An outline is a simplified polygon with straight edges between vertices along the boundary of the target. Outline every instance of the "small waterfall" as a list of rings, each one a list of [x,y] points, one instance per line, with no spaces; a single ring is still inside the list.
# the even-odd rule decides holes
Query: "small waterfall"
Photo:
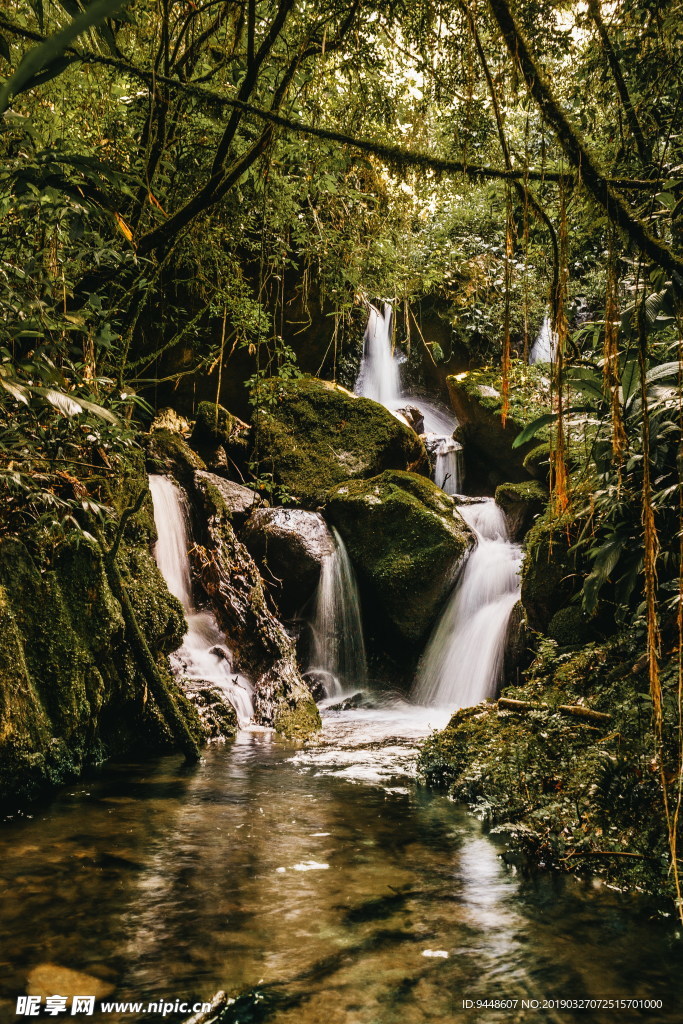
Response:
[[[460,493],[463,475],[461,448],[451,437],[458,423],[452,413],[436,404],[417,396],[406,395],[401,391],[399,364],[392,352],[391,327],[393,312],[391,305],[385,302],[382,313],[371,305],[365,334],[363,355],[355,389],[357,395],[373,399],[395,413],[406,405],[416,406],[423,415],[425,434],[432,435],[432,443],[441,442],[436,448],[435,482],[449,494]]]
[[[558,341],[557,336],[553,330],[551,324],[550,318],[547,314],[544,319],[538,335],[532,347],[529,357],[529,364],[532,365],[538,363],[552,363],[556,356],[557,345]]]
[[[435,454],[434,482],[447,494],[454,495],[462,493],[462,486],[464,463],[462,446],[451,438],[446,437],[441,439]]]
[[[181,647],[169,657],[175,676],[200,683],[204,682],[220,689],[235,709],[240,725],[245,725],[253,718],[252,687],[248,680],[233,670],[231,653],[213,614],[207,610],[197,610],[193,604],[189,554],[190,545],[189,512],[185,494],[171,479],[160,475],[149,475],[149,485],[152,496],[158,539],[154,551],[154,557],[171,593],[181,601],[189,627]]]
[[[392,352],[391,330],[393,311],[390,304],[384,303],[383,313],[371,305],[365,334],[363,355],[355,389],[356,394],[372,399],[391,409],[397,408],[401,403],[400,374],[398,362]]]
[[[310,672],[324,675],[328,696],[335,696],[352,687],[356,689],[364,687],[367,681],[367,667],[361,615],[360,600],[354,572],[346,549],[338,532],[333,528],[334,550],[324,557],[316,597],[314,620],[312,625],[313,639]]]
[[[502,668],[508,620],[513,607],[520,595],[519,572],[521,561],[521,546],[510,543],[504,513],[492,499],[484,499],[479,503],[462,507],[458,510],[476,534],[477,545],[470,555],[461,578],[443,612],[430,639],[420,665],[414,691],[416,702],[428,705],[459,707],[471,706],[495,694]]]

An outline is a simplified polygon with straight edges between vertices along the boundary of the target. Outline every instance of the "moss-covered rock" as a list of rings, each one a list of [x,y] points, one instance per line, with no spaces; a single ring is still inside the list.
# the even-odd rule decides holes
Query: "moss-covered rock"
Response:
[[[519,703],[510,705],[488,703],[456,712],[446,729],[425,741],[418,768],[429,783],[446,787],[453,799],[467,803],[481,817],[505,835],[510,860],[563,870],[604,873],[616,883],[673,895],[673,885],[668,868],[668,839],[658,774],[651,766],[655,747],[650,710],[642,692],[647,690],[647,660],[639,657],[646,639],[631,632],[571,653],[560,651],[557,642],[544,640],[532,668],[525,673],[519,685],[505,689],[503,696]],[[675,658],[663,671],[662,690],[673,700],[677,687]],[[675,709],[664,732],[669,738],[665,757],[676,763]],[[610,717],[596,722],[566,712],[568,707],[589,709]]]
[[[221,624],[234,657],[235,666],[253,681],[254,689],[254,707],[256,720],[261,724],[268,725],[287,736],[306,736],[320,729],[320,716],[312,695],[298,669],[293,642],[269,608],[260,574],[246,547],[238,540],[231,522],[231,513],[210,474],[196,476],[196,496],[203,510],[206,545],[195,545],[194,552],[199,578]]]
[[[595,639],[595,626],[577,604],[571,604],[556,611],[551,618],[548,626],[547,635],[562,648],[579,647]]]
[[[411,470],[428,473],[428,461],[423,444],[414,431],[380,405],[368,399],[355,397],[344,389],[312,377],[303,377],[293,381],[269,380],[262,385],[261,408],[256,420],[258,428],[256,452],[262,474],[270,473],[278,485],[307,507],[317,507],[331,487],[348,479],[372,477],[386,469]]]
[[[535,521],[526,538],[526,551],[522,569],[521,598],[530,628],[546,634],[553,615],[568,603],[581,586],[581,580],[577,573],[575,559],[569,550],[571,543],[571,521],[570,517],[556,518],[550,509]]]
[[[544,442],[531,449],[523,458],[523,467],[531,476],[547,486],[549,485],[550,473],[550,442]]]
[[[327,498],[327,514],[341,534],[357,573],[366,607],[380,613],[397,638],[414,649],[425,641],[452,586],[462,559],[474,541],[471,531],[457,512],[453,500],[429,480],[412,473],[395,471],[386,471],[372,479],[347,482],[331,490]]]
[[[76,775],[84,765],[138,746],[146,752],[174,749],[174,736],[148,688],[148,674],[112,580],[125,589],[141,634],[182,724],[197,740],[203,736],[199,718],[173,682],[163,654],[178,647],[186,630],[182,609],[169,592],[148,549],[155,532],[141,451],[134,450],[116,479],[89,480],[89,484],[117,513],[129,508],[142,493],[145,499],[137,513],[126,518],[115,567],[105,558],[100,542],[76,532],[54,551],[38,528],[26,534],[26,544],[10,536],[0,542],[0,805],[21,804],[37,795],[42,789]],[[101,543],[106,547],[119,532],[119,519],[113,518]]]
[[[536,480],[529,480],[521,482],[501,484],[496,488],[495,497],[496,503],[505,511],[511,538],[515,541],[521,540],[527,533],[535,520],[545,510],[548,500],[548,493],[545,487]]]
[[[535,366],[529,366],[518,360],[513,360],[510,371],[510,406],[505,426],[501,417],[503,401],[500,369],[481,368],[447,378],[451,400],[459,422],[457,436],[464,444],[468,476],[470,480],[481,478],[481,465],[491,467],[490,480],[484,481],[490,486],[504,481],[521,482],[533,475],[524,467],[524,458],[539,445],[538,437],[517,448],[512,447],[516,437],[533,420],[550,410],[550,382],[546,369]]]
[[[189,442],[209,468],[215,471],[229,472],[231,464],[241,466],[245,464],[249,447],[250,427],[219,404],[201,401],[197,409],[195,422]]]
[[[205,470],[206,466],[204,462],[196,452],[191,449],[180,434],[166,429],[152,431],[144,440],[145,448],[147,455],[147,468],[149,472],[173,477],[187,487],[191,487],[195,470]]]

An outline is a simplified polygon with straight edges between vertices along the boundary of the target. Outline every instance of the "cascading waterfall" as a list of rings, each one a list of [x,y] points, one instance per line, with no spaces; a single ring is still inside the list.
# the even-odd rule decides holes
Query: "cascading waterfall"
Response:
[[[360,689],[367,683],[367,669],[359,593],[354,572],[345,546],[337,531],[332,529],[334,549],[324,557],[316,596],[314,620],[312,627],[313,637],[310,672],[324,675],[328,696],[337,696],[349,688]]]
[[[420,665],[413,695],[419,704],[458,707],[472,706],[494,695],[501,676],[509,615],[520,594],[519,572],[521,561],[521,547],[510,542],[504,513],[491,498],[460,508],[459,512],[476,534],[477,544],[468,559],[462,575],[431,636]]]
[[[171,479],[161,475],[150,475],[149,484],[153,502],[158,539],[154,551],[156,562],[171,592],[181,602],[189,627],[181,647],[169,657],[174,675],[188,680],[207,683],[220,689],[235,709],[240,725],[244,726],[253,718],[252,687],[248,680],[232,669],[232,655],[213,614],[207,610],[197,610],[193,604],[189,555],[190,541],[189,516],[185,494]]]
[[[365,334],[363,356],[355,390],[358,395],[369,398],[394,410],[401,404],[400,387],[400,374],[398,362],[392,353],[391,330],[393,311],[390,304],[385,303],[382,312],[371,305]]]
[[[538,335],[534,342],[529,355],[529,364],[532,365],[538,363],[552,363],[555,359],[557,347],[557,335],[553,330],[551,324],[550,318],[547,314],[544,319]]]
[[[382,312],[371,305],[364,340],[363,355],[355,387],[355,394],[376,401],[395,413],[407,405],[418,407],[424,418],[424,432],[431,441],[436,458],[434,481],[449,494],[461,493],[464,467],[460,446],[451,437],[458,423],[451,412],[418,396],[407,395],[401,389],[399,361],[392,352],[391,329],[393,311],[390,303],[385,303]]]

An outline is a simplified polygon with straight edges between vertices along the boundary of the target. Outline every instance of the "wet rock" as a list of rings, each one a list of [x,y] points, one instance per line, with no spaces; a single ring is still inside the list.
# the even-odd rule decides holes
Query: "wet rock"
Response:
[[[549,510],[535,522],[526,539],[526,551],[522,569],[521,598],[530,628],[547,634],[549,624],[555,613],[568,604],[580,585],[581,579],[578,573],[574,554],[569,552],[570,542],[567,537],[568,519],[554,519]]]
[[[520,673],[530,664],[532,656],[529,642],[525,611],[522,602],[518,601],[513,608],[508,621],[505,643],[503,671],[504,685],[518,685],[520,680]]]
[[[218,490],[226,507],[230,512],[234,524],[238,528],[243,525],[254,510],[266,504],[264,500],[257,492],[252,489],[213,473],[201,470],[197,470],[194,477],[196,487],[199,480],[206,480],[215,486]]]
[[[364,692],[360,691],[350,696],[345,698],[338,703],[327,708],[328,712],[338,712],[362,709],[373,709],[377,707],[377,702]]]
[[[334,488],[328,495],[327,510],[332,522],[339,529],[357,573],[365,612],[376,620],[381,632],[383,623],[387,647],[396,639],[412,650],[424,643],[452,587],[464,556],[474,542],[473,534],[457,512],[453,500],[429,480],[411,473],[388,471],[369,480],[353,481]]]
[[[300,608],[313,596],[319,580],[323,559],[334,551],[334,543],[330,530],[321,514],[301,509],[267,508],[254,511],[245,525],[242,538],[276,597],[279,606],[286,615]]]
[[[464,444],[468,478],[479,480],[482,475],[481,466],[490,467],[489,478],[484,481],[489,487],[505,481],[521,482],[533,475],[524,467],[524,460],[528,453],[538,446],[542,435],[517,448],[513,448],[513,442],[522,429],[536,418],[550,409],[549,380],[538,367],[531,367],[514,360],[510,372],[510,407],[504,427],[502,421],[502,391],[499,370],[479,369],[449,377],[447,381],[453,407],[459,422],[456,438]]]
[[[262,406],[257,418],[263,467],[272,473],[276,483],[307,507],[318,507],[331,487],[346,480],[371,477],[387,469],[411,470],[428,474],[429,468],[424,445],[415,432],[378,403],[354,396],[345,389],[312,377],[303,377],[292,381],[273,379],[262,384]]]
[[[297,667],[293,642],[268,606],[262,580],[257,567],[246,548],[238,539],[233,528],[231,514],[214,482],[205,475],[197,479],[197,493],[206,523],[207,546],[195,545],[193,551],[194,563],[204,590],[227,637],[236,668],[253,682],[255,716],[258,723],[271,726],[286,735],[304,737],[320,728],[320,718],[316,704]]]
[[[521,541],[528,532],[538,516],[542,514],[548,504],[548,493],[545,487],[536,480],[519,483],[508,483],[499,485],[496,490],[495,497],[496,503],[502,508],[506,515],[510,536],[513,541]]]
[[[26,992],[30,995],[35,995],[44,998],[58,994],[71,998],[77,995],[90,995],[100,999],[105,998],[113,993],[115,989],[115,985],[96,976],[52,963],[48,962],[36,966],[28,973]]]
[[[235,736],[238,729],[238,719],[234,708],[226,699],[224,694],[218,687],[207,682],[183,679],[183,690],[186,696],[197,712],[207,739],[228,738]]]
[[[195,471],[207,469],[205,464],[198,454],[194,452],[179,434],[166,429],[159,429],[145,437],[144,442],[147,458],[147,468],[149,472],[173,477],[187,488],[191,488]]]
[[[407,405],[396,410],[406,421],[411,428],[419,435],[423,434],[424,430],[424,416],[420,409],[411,405]]]
[[[313,669],[304,673],[303,677],[317,703],[331,696],[336,686],[336,680],[332,673],[318,669]]]

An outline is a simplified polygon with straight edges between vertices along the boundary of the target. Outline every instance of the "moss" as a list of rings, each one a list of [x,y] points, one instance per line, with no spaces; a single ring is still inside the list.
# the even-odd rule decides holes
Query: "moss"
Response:
[[[522,571],[521,596],[530,627],[535,630],[545,633],[554,614],[567,604],[580,587],[581,581],[577,573],[575,559],[570,553],[572,520],[569,515],[559,519],[549,510],[537,520],[526,537],[526,550]]]
[[[152,555],[145,549],[124,547],[119,557],[119,564],[137,619],[151,647],[165,653],[171,653],[181,645],[187,626],[181,604],[169,591]]]
[[[658,893],[671,891],[666,865],[667,838],[656,773],[642,767],[650,764],[654,747],[649,709],[644,707],[641,692],[647,688],[646,670],[639,667],[640,642],[630,633],[570,654],[559,653],[557,642],[543,641],[539,655],[520,686],[508,687],[504,695],[529,703],[523,712],[503,709],[494,703],[457,711],[446,728],[423,744],[418,769],[430,784],[445,786],[453,798],[464,802],[505,834],[514,857],[522,856],[537,864],[572,870],[599,871],[620,884],[637,886]],[[598,725],[561,713],[560,705],[580,703],[611,716],[610,721]],[[663,690],[674,698],[677,689],[675,664],[664,671]],[[633,857],[595,857],[596,851],[628,851]]]
[[[366,481],[353,481],[339,486],[330,492],[327,499],[327,513],[342,535],[358,575],[366,606],[376,606],[383,614],[391,629],[405,642],[417,646],[425,640],[454,581],[457,569],[472,542],[471,532],[455,509],[453,501],[430,481],[408,472],[387,471]]]
[[[511,536],[514,540],[523,538],[531,527],[535,519],[544,512],[548,501],[548,493],[545,487],[536,480],[529,480],[521,482],[500,484],[495,490],[495,501],[502,508],[506,515]]]
[[[147,458],[147,470],[151,473],[172,476],[190,489],[194,472],[198,469],[206,469],[206,465],[197,453],[193,451],[179,434],[165,429],[154,431],[145,437],[144,442]]]
[[[523,463],[523,467],[530,475],[546,484],[548,483],[550,474],[550,442],[545,442],[535,446],[524,456]]]
[[[590,621],[577,605],[570,605],[558,610],[551,618],[548,628],[548,636],[557,642],[560,647],[575,647],[589,642],[596,637]]]
[[[299,699],[295,703],[284,700],[280,701],[276,707],[273,721],[274,727],[279,734],[291,739],[304,739],[319,731],[321,727],[321,721],[319,711],[312,696],[308,695],[308,698]]]
[[[367,399],[354,397],[345,390],[310,376],[292,381],[269,380],[263,385],[261,410],[257,417],[260,473],[273,473],[274,481],[305,505],[316,506],[332,486],[350,479],[371,477],[386,469],[416,469],[427,472],[428,463],[424,445],[415,433],[380,405]]]

